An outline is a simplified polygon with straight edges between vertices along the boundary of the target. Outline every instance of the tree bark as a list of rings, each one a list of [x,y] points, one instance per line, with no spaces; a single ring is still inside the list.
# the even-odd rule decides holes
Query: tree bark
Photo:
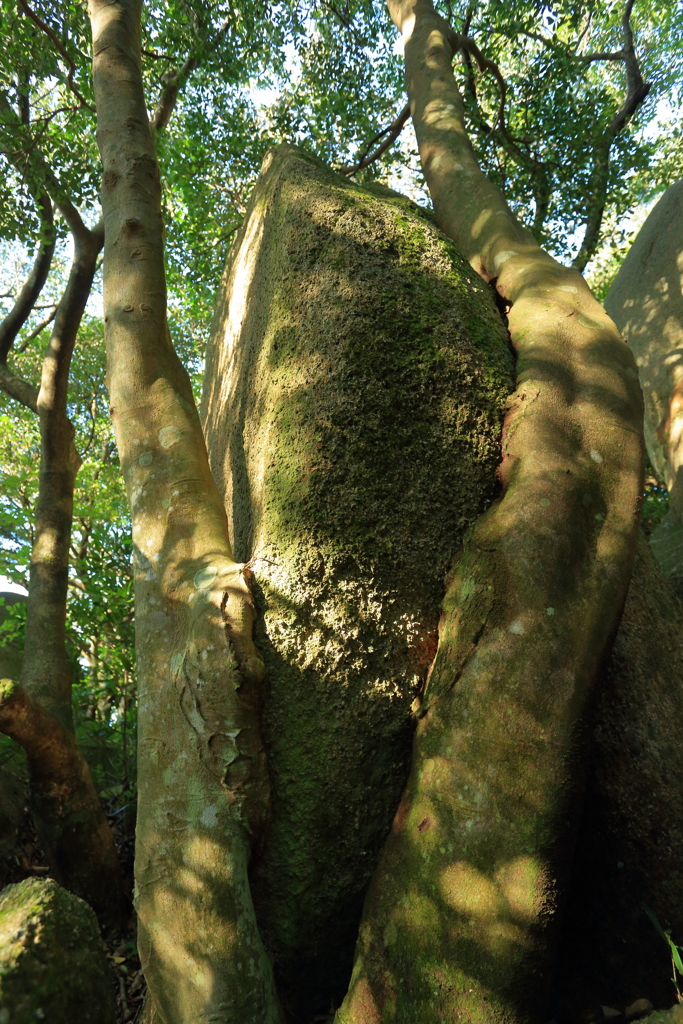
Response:
[[[91,290],[97,259],[103,243],[102,229],[84,230],[75,237],[75,254],[67,286],[58,307],[53,329],[43,361],[40,387],[31,403],[39,417],[41,450],[35,536],[31,559],[21,691],[4,708],[0,729],[24,747],[28,760],[32,810],[38,836],[53,874],[65,887],[90,902],[105,925],[118,925],[123,907],[120,869],[111,831],[98,797],[88,767],[74,739],[71,704],[71,669],[66,648],[66,608],[74,484],[81,463],[73,441],[74,430],[66,412],[70,362],[79,326]]]
[[[268,781],[259,728],[259,705],[263,668],[251,638],[253,608],[245,568],[233,561],[224,509],[210,473],[203,437],[188,377],[172,346],[167,321],[159,172],[143,94],[140,66],[140,1],[90,0],[98,139],[104,172],[102,202],[105,230],[104,284],[105,326],[111,411],[132,516],[136,586],[136,639],[139,679],[139,789],[135,898],[139,922],[138,945],[155,1007],[165,1024],[211,1021],[269,1024],[281,1019],[270,968],[257,930],[247,877],[249,855],[263,828],[268,802]]]
[[[440,228],[459,245],[473,266],[510,305],[509,326],[517,358],[518,389],[510,404],[503,435],[502,496],[475,525],[451,579],[416,737],[409,782],[367,897],[353,978],[337,1024],[429,1022],[457,1017],[489,1022],[541,1020],[545,1006],[563,896],[568,878],[584,770],[586,736],[595,681],[623,608],[638,534],[638,510],[643,476],[642,407],[633,357],[578,273],[558,265],[515,220],[501,195],[481,173],[466,135],[462,103],[451,69],[451,31],[427,0],[388,0],[392,19],[404,35],[407,88],[422,164]]]
[[[105,927],[120,924],[121,904],[120,870],[109,824],[104,814],[87,765],[72,733],[22,687],[8,678],[0,681],[0,730],[23,747],[26,752],[31,791],[31,806],[40,841],[48,860],[51,876],[91,905]]]

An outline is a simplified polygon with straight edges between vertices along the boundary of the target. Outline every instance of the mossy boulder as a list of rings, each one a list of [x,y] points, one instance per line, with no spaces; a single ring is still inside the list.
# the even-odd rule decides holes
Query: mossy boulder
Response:
[[[115,1024],[115,1005],[110,974],[95,914],[85,902],[63,889],[51,879],[30,879],[7,887],[0,894],[0,1024],[34,1024],[41,1020],[49,1024]]]
[[[273,784],[270,834],[252,870],[252,887],[259,921],[285,1003],[303,1019],[328,1010],[331,997],[340,999],[348,982],[363,897],[404,786],[410,761],[415,701],[423,688],[435,649],[444,579],[466,529],[494,497],[504,405],[513,387],[513,363],[506,332],[489,290],[423,209],[382,186],[358,186],[291,145],[269,152],[223,279],[207,358],[203,418],[213,473],[223,492],[237,560],[252,562],[259,614],[256,636],[269,676],[262,726]]]
[[[680,805],[683,784],[683,654],[681,647],[683,606],[642,535],[618,635],[597,694],[592,745],[582,815],[573,861],[573,875],[567,898],[559,956],[553,1016],[562,1021],[585,1019],[584,1012],[591,1004],[624,1007],[644,996],[656,1007],[669,1007],[676,997],[668,948],[643,909],[647,905],[676,942],[683,942],[683,812]]]

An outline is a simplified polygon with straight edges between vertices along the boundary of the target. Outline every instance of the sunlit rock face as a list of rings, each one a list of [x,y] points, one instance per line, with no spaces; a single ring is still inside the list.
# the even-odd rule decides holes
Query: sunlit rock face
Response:
[[[665,573],[680,591],[683,586],[683,407],[683,180],[668,189],[648,217],[621,267],[605,301],[605,307],[633,351],[637,361],[645,402],[645,435],[649,457],[656,472],[671,492],[671,509],[651,538],[652,548]]]
[[[363,897],[406,779],[414,718],[411,706],[424,685],[434,652],[444,580],[467,527],[493,499],[504,403],[513,386],[513,366],[507,336],[488,289],[423,210],[382,186],[360,187],[294,147],[283,146],[269,153],[222,282],[206,366],[203,418],[213,473],[224,496],[236,559],[252,562],[259,614],[256,639],[267,666],[269,687],[262,718],[273,787],[272,821],[266,845],[253,868],[253,887],[260,924],[288,1008],[307,1020],[346,990]]]

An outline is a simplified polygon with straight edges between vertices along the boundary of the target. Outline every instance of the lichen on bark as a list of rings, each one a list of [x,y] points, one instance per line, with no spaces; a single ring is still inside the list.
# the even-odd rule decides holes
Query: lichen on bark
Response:
[[[445,575],[467,527],[493,497],[503,408],[513,380],[512,352],[489,290],[422,209],[384,187],[354,185],[302,151],[284,145],[269,154],[223,280],[207,363],[203,415],[213,474],[225,495],[236,559],[253,563],[257,607],[256,639],[269,678],[262,725],[272,784],[272,821],[265,847],[251,875],[257,913],[286,1003],[301,1013],[329,1006],[330,994],[344,995],[363,895],[405,783],[415,712],[434,650]]]

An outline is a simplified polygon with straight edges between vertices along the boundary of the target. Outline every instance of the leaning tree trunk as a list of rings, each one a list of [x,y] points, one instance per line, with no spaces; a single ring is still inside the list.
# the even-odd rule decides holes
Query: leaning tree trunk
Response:
[[[262,728],[272,783],[272,818],[265,846],[251,876],[257,913],[285,1005],[296,1020],[309,1020],[342,999],[348,983],[363,897],[406,781],[414,723],[435,648],[444,577],[468,526],[493,497],[504,403],[513,386],[511,351],[491,293],[425,214],[407,200],[378,186],[360,188],[294,147],[282,146],[268,155],[222,283],[206,368],[203,415],[212,469],[225,500],[237,558],[253,563],[258,616],[256,641],[265,661],[268,685]]]
[[[366,900],[351,985],[337,1024],[413,1024],[460,1019],[490,1022],[539,1020],[545,1010],[563,895],[568,880],[583,779],[589,716],[595,683],[625,599],[636,542],[643,461],[642,407],[633,358],[579,274],[562,267],[538,248],[479,169],[465,131],[462,102],[450,66],[457,38],[427,0],[388,0],[392,17],[404,36],[407,86],[422,164],[440,228],[456,240],[471,263],[510,305],[510,333],[517,355],[518,388],[507,416],[503,435],[502,496],[474,526],[451,579],[414,745],[410,778]]]

